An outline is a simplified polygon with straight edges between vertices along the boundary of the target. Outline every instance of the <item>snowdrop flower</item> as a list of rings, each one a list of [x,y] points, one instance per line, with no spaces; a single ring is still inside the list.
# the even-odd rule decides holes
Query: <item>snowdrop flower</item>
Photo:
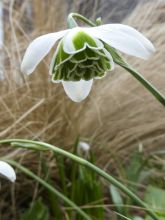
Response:
[[[86,151],[86,152],[90,150],[90,145],[88,143],[81,141],[80,141],[78,145],[78,150]]]
[[[135,29],[129,26],[120,24],[108,24],[95,27],[75,27],[71,29],[61,31],[40,36],[31,42],[25,53],[21,66],[22,73],[31,74],[40,62],[49,52],[58,40],[60,40],[52,60],[50,67],[50,72],[53,82],[62,82],[65,91],[69,98],[76,102],[79,102],[85,99],[88,95],[91,89],[94,79],[100,79],[107,74],[106,72],[114,69],[114,61],[109,49],[116,49],[124,53],[138,57],[148,59],[155,49],[151,42]]]
[[[0,161],[0,176],[1,176],[11,181],[12,182],[14,182],[16,179],[16,175],[14,169],[7,163],[3,161]]]
[[[80,141],[78,144],[77,151],[78,155],[82,155],[81,156],[83,155],[86,159],[87,158],[89,154],[90,146],[87,142]]]

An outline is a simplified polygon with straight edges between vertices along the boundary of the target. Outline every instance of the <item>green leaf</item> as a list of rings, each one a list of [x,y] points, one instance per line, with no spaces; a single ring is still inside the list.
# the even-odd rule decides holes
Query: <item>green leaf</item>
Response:
[[[110,186],[110,191],[113,203],[117,206],[116,207],[117,211],[123,214],[124,214],[124,210],[122,206],[123,204],[123,200],[120,194],[120,193],[117,188],[113,185]]]
[[[143,220],[145,219],[139,216],[134,216],[132,220]]]
[[[153,219],[149,216],[148,216],[144,219],[147,220],[151,220]],[[163,217],[159,216],[159,220],[165,220],[165,217]]]
[[[43,203],[41,200],[37,200],[39,201],[34,202],[30,208],[26,211],[25,212],[21,217],[21,220],[49,220],[49,213],[48,209]]]
[[[126,170],[128,180],[132,182],[136,182],[135,183],[139,182],[140,176],[140,175],[142,168],[143,160],[142,153],[138,151],[135,151],[132,156],[129,162],[128,167]],[[131,188],[133,189],[131,190],[136,190],[136,186],[135,186]]]
[[[145,196],[145,200],[147,204],[148,203],[161,218],[162,216],[165,220],[165,190],[154,186],[149,185],[151,186],[148,186]]]
[[[11,142],[11,146],[14,147],[20,148],[24,148],[32,150],[43,151],[47,151],[48,149],[47,148],[40,145],[35,144],[31,143],[25,143],[21,142],[23,143],[19,142]]]

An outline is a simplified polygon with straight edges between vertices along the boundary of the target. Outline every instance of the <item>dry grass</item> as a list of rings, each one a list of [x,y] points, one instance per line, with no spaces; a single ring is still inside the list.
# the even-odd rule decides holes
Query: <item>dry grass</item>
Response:
[[[58,146],[66,147],[72,144],[78,135],[91,142],[92,146],[99,154],[99,161],[109,162],[111,152],[120,152],[121,156],[128,155],[128,151],[142,143],[146,151],[163,148],[165,141],[165,113],[163,107],[135,80],[125,71],[117,67],[116,70],[104,79],[96,81],[91,94],[84,102],[77,104],[70,101],[65,95],[61,85],[51,83],[48,77],[48,71],[51,54],[40,64],[35,73],[28,77],[24,76],[20,71],[20,65],[22,56],[29,42],[35,37],[45,33],[59,30],[65,27],[64,23],[66,16],[66,1],[62,0],[52,0],[46,1],[36,0],[32,1],[28,0],[22,1],[4,1],[5,17],[4,23],[5,31],[5,39],[2,53],[4,57],[4,62],[5,66],[3,72],[6,79],[0,82],[0,91],[1,95],[0,100],[0,138],[22,138],[40,140],[52,143]],[[157,50],[156,54],[148,61],[144,61],[136,58],[128,57],[128,61],[133,65],[148,79],[154,84],[165,94],[165,79],[164,74],[165,66],[164,59],[165,51],[164,40],[165,30],[163,13],[165,9],[165,4],[163,0],[161,1],[148,1],[148,3],[138,5],[135,9],[122,23],[134,26],[152,40]],[[7,153],[11,156],[15,155],[19,158],[26,154],[9,149],[1,146],[0,152],[2,156]],[[27,164],[31,164],[30,158],[34,159],[35,155],[31,154],[26,158]],[[33,11],[29,12],[28,3],[32,3]],[[94,6],[93,17],[95,17],[97,8]],[[3,220],[10,218],[3,216]]]

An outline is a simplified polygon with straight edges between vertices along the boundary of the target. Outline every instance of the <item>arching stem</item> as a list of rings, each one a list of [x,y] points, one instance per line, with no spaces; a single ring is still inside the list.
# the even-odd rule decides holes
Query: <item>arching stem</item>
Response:
[[[70,13],[68,16],[67,23],[69,28],[72,28],[78,26],[74,18],[76,18],[82,21],[86,24],[90,26],[94,27],[97,25],[85,17],[77,13]]]

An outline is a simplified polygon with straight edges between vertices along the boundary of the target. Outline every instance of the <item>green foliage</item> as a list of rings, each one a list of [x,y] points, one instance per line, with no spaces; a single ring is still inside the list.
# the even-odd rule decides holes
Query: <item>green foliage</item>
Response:
[[[155,179],[154,176],[156,169],[160,172],[163,171],[163,163],[158,166],[157,166],[152,162],[150,162],[156,154],[152,156],[150,155],[144,156],[142,152],[136,151],[132,153],[132,155],[128,163],[127,163],[124,175],[124,178],[126,178],[128,182],[128,186],[132,191],[137,193],[139,189],[138,185],[143,183],[146,180],[155,182],[156,184],[161,186],[161,182],[160,179]],[[165,220],[165,190],[162,189],[158,187],[156,187],[149,185],[146,189],[145,197],[145,201],[154,212],[159,216],[160,220]],[[137,215],[138,216],[133,216],[131,206],[136,205],[132,199],[125,197],[123,198],[119,190],[115,187],[111,185],[110,190],[112,202],[115,204],[115,210],[121,214],[121,215],[126,216],[134,220],[151,220],[152,218],[148,216],[145,216],[145,218],[143,218]],[[123,218],[124,217],[118,216],[117,217],[118,220],[122,220]],[[124,204],[126,204],[125,208]]]
[[[138,216],[134,216],[133,219],[134,220],[144,220],[142,217]]]
[[[165,219],[165,190],[151,185],[150,184],[147,188],[145,196],[145,200],[155,211],[160,218]],[[150,219],[148,216],[147,219]]]
[[[86,219],[90,220],[99,219],[100,220],[105,219],[104,212],[104,204],[103,200],[104,196],[102,192],[103,186],[99,180],[97,174],[98,174],[106,179],[113,185],[119,189],[111,187],[112,199],[116,207],[119,208],[119,199],[121,203],[122,199],[123,198],[123,204],[129,204],[129,206],[123,206],[123,210],[124,214],[116,212],[118,219],[133,219],[134,217],[132,213],[132,206],[135,202],[143,207],[145,212],[149,214],[154,220],[159,220],[152,209],[148,209],[148,207],[142,200],[129,190],[129,184],[133,189],[137,190],[137,184],[139,183],[140,179],[131,172],[129,172],[130,168],[126,170],[128,172],[123,176],[128,179],[128,187],[126,187],[121,183],[94,165],[95,162],[92,154],[88,151],[84,153],[85,159],[73,154],[80,154],[80,151],[77,150],[79,141],[77,141],[74,148],[73,153],[70,153],[54,146],[43,142],[32,141],[19,139],[11,139],[7,140],[2,140],[1,143],[9,143],[7,142],[16,143],[12,146],[18,146],[17,143],[27,143],[22,147],[29,149],[29,142],[31,144],[30,148],[36,150],[35,145],[43,146],[47,149],[52,150],[55,154],[52,159],[51,164],[54,162],[60,175],[55,174],[58,179],[52,178],[52,172],[50,176],[49,173],[50,168],[46,164],[46,160],[41,161],[42,167],[41,173],[45,173],[45,177],[39,177],[32,172],[15,161],[7,160],[6,161],[20,170],[38,182],[44,187],[44,190],[49,192],[42,194],[43,201],[47,201],[49,196],[49,207],[52,209],[51,216],[56,219],[79,220]],[[127,165],[131,167],[136,166],[135,173],[140,177],[142,172],[147,170],[145,168],[147,159],[144,160],[139,154],[139,152],[136,152],[130,161]],[[120,191],[126,194],[128,197],[121,197]],[[135,176],[137,180],[136,184],[133,182],[133,178],[135,182]],[[69,204],[69,208],[65,206]]]
[[[92,207],[92,204],[97,205],[103,206],[104,205],[103,200],[103,187],[96,174],[92,171],[69,160],[65,160],[62,156],[56,155],[55,155],[59,176],[59,180],[60,182],[58,187],[60,187],[60,191],[61,191],[76,204],[81,207],[85,206],[86,208],[83,210],[93,219],[104,219],[104,210],[101,206],[96,208]],[[82,216],[81,216],[77,213],[73,212],[75,211],[66,210],[67,213],[70,218],[70,219],[83,220]],[[75,144],[75,145],[73,150],[76,155],[78,154],[78,142],[79,144],[78,140]],[[87,152],[89,153],[89,154],[87,159],[92,162],[94,162],[92,153]],[[59,200],[55,202],[59,204]]]
[[[58,220],[63,219],[77,220],[92,219],[105,219],[103,206],[104,206],[103,200],[104,196],[102,190],[103,192],[103,187],[100,182],[96,173],[87,168],[80,165],[69,160],[64,158],[63,156],[54,154],[52,161],[56,164],[58,175],[56,175],[56,180],[52,179],[52,174],[46,160],[42,156],[41,165],[41,170],[44,175],[42,179],[34,174],[29,170],[19,165],[20,170],[41,183],[44,187],[44,193],[40,195],[49,207],[49,215]],[[41,204],[40,206],[41,200],[38,206],[38,202],[34,203],[25,213],[22,220],[30,219],[33,220],[33,216],[38,220],[36,217],[38,211],[38,216],[41,216],[40,210]],[[88,152],[87,155],[89,157],[85,158],[94,163],[94,157],[92,153]],[[81,207],[85,206],[84,213],[86,213],[86,216],[90,216],[89,218],[85,218],[82,214],[76,207],[77,206],[81,211]],[[77,141],[74,146],[73,153],[77,155],[78,153],[78,147],[79,141]],[[101,207],[94,208],[93,205],[100,205]],[[35,149],[35,144],[31,149],[38,150],[38,148]],[[16,144],[13,146],[17,146],[17,142]],[[46,218],[42,220],[47,220]],[[26,146],[29,148],[29,145]]]
[[[22,215],[20,219],[21,220],[49,220],[49,211],[48,209],[42,201],[40,198],[39,200],[38,200],[33,203],[32,204],[30,208],[23,214]]]
[[[110,191],[113,203],[116,205],[116,208],[119,213],[124,214],[124,210],[123,205],[124,205],[123,201],[122,196],[121,196],[119,191],[115,186],[111,185],[110,187]]]
[[[139,182],[139,178],[140,176],[143,163],[143,156],[141,152],[137,151],[134,151],[132,155],[128,165],[127,166],[126,171],[127,179],[132,182]],[[134,187],[135,189],[135,186]]]

